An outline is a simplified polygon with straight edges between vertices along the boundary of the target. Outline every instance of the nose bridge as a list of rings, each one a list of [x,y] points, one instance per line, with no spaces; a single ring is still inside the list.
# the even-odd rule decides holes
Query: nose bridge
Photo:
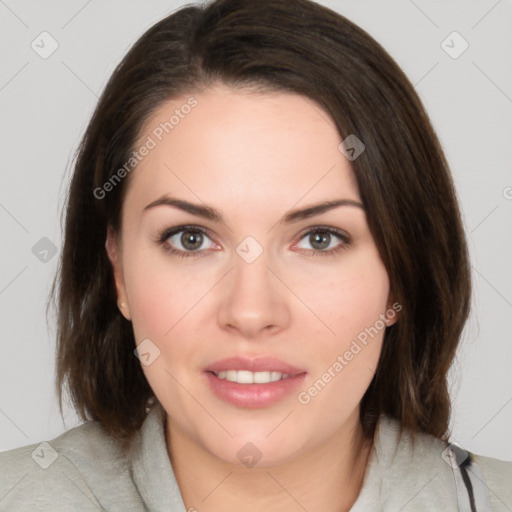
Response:
[[[272,299],[274,284],[269,281],[272,274],[269,270],[270,261],[267,252],[264,251],[255,258],[251,249],[244,255],[240,255],[237,249],[237,254],[233,259],[234,270],[233,271],[233,293],[240,294],[239,300],[248,298],[252,294],[263,297],[267,294],[267,299]],[[245,260],[245,256],[251,257]]]
[[[236,247],[236,254],[233,254],[233,269],[230,273],[229,283],[226,294],[221,304],[219,314],[219,321],[224,327],[235,328],[245,337],[254,337],[262,330],[271,328],[275,329],[285,327],[289,320],[289,311],[286,302],[286,295],[282,285],[269,268],[273,266],[270,255],[257,240],[252,237],[247,237]]]

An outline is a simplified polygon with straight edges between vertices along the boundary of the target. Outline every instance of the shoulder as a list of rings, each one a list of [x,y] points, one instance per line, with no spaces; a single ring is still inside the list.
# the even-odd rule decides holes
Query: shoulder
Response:
[[[491,504],[493,508],[494,512],[508,511],[512,510],[512,461],[507,461],[476,454],[471,454],[472,458],[476,464],[480,468],[488,490]],[[476,473],[476,477],[480,476]]]
[[[428,434],[408,431],[400,428],[399,421],[383,414],[379,422],[379,428],[375,447],[381,481],[381,499],[385,510],[399,509],[407,505],[407,510],[450,510],[457,511],[466,500],[469,508],[469,494],[473,491],[475,501],[490,502],[495,512],[512,509],[512,463],[472,453]]]
[[[61,510],[63,506],[72,504],[75,510],[101,510],[103,505],[99,503],[102,496],[112,495],[112,485],[119,486],[115,493],[119,497],[131,493],[129,470],[124,456],[115,440],[108,436],[99,423],[90,421],[72,429],[51,440],[33,444],[0,453],[0,511],[31,510]]]

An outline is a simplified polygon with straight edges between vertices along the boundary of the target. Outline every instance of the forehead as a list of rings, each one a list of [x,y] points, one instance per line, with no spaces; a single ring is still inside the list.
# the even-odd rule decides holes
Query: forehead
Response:
[[[141,131],[136,148],[146,145],[151,148],[135,167],[126,201],[136,201],[140,208],[165,193],[214,204],[220,209],[247,208],[249,204],[266,208],[271,204],[287,209],[304,199],[304,203],[340,197],[359,199],[356,181],[349,162],[338,149],[341,139],[334,123],[330,116],[311,100],[299,94],[237,90],[224,86],[218,86],[193,95],[184,95],[167,101],[160,106],[147,121]]]

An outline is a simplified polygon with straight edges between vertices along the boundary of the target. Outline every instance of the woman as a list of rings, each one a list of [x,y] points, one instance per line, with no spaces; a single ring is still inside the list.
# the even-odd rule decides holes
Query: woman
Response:
[[[467,251],[454,188],[443,152],[416,93],[398,66],[370,36],[340,15],[306,0],[276,1],[219,0],[202,7],[184,7],[149,29],[128,53],[110,79],[82,141],[68,197],[64,248],[58,280],[58,390],[67,390],[85,423],[48,442],[3,453],[2,510],[174,510],[178,511],[281,510],[505,510],[512,505],[512,463],[475,455],[448,443],[450,408],[446,379],[469,310],[470,276]]]

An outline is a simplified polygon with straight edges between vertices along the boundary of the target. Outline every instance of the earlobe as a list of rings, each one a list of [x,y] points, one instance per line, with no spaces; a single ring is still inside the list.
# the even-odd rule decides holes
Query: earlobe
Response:
[[[107,235],[105,244],[105,248],[113,270],[117,297],[118,302],[117,303],[121,313],[127,320],[131,320],[131,317],[127,299],[122,269],[119,247],[119,243],[116,235],[112,227],[110,225],[107,230]]]
[[[387,309],[385,314],[386,318],[385,322],[387,327],[394,325],[399,319],[399,313],[402,309],[402,305],[397,301],[392,298],[390,298],[387,305]]]

